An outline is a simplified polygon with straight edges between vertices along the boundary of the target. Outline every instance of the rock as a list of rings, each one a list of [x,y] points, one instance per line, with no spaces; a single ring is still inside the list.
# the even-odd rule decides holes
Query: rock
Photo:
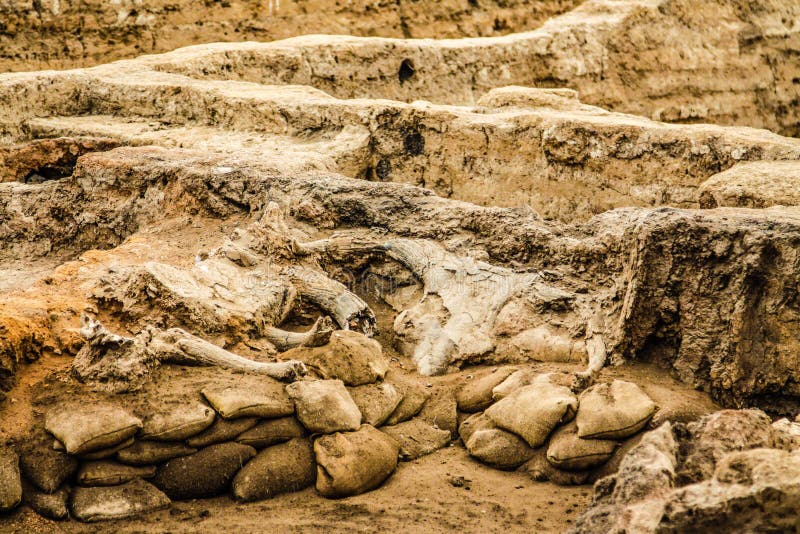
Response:
[[[22,485],[19,467],[19,458],[16,453],[8,449],[0,451],[0,511],[8,511],[18,506],[22,499]]]
[[[448,445],[451,439],[451,433],[446,430],[441,430],[420,419],[416,418],[396,425],[383,427],[382,431],[397,441],[400,447],[399,451],[400,459],[406,461],[413,460],[431,453]]]
[[[394,425],[408,420],[415,416],[420,412],[430,396],[430,393],[424,388],[418,384],[398,376],[393,376],[388,379],[403,395],[401,402],[384,423],[386,425]]]
[[[360,494],[373,489],[382,484],[396,468],[398,459],[399,446],[393,439],[371,426],[365,425],[355,432],[341,432],[320,437],[313,443],[317,466],[316,490],[322,495],[330,498],[343,497]]]
[[[156,470],[156,466],[130,466],[111,461],[100,460],[96,461],[84,462],[78,471],[77,480],[80,485],[85,486],[110,486],[123,484],[136,478],[152,478],[155,474]]]
[[[519,466],[518,471],[526,474],[533,480],[540,482],[548,482],[561,486],[574,486],[586,484],[590,478],[590,471],[568,471],[557,468],[547,460],[546,453],[546,447],[541,447],[536,449],[529,459],[523,464]]]
[[[73,516],[77,519],[84,522],[90,522],[125,519],[142,515],[166,508],[171,504],[168,497],[151,484],[140,479],[136,479],[123,485],[106,487],[79,487],[74,490],[71,497],[70,508]]]
[[[681,484],[696,482],[709,478],[715,470],[717,462],[726,454],[730,452],[773,446],[776,434],[767,415],[759,410],[722,410],[703,417],[696,422],[687,425],[689,437],[683,447],[683,461],[678,470],[677,477]]]
[[[60,451],[56,451],[42,444],[38,444],[34,446],[24,448],[20,458],[20,465],[22,473],[40,490],[46,493],[53,493],[68,479],[75,473],[78,467],[78,460]]]
[[[116,405],[105,403],[94,403],[90,404],[73,404],[53,408],[46,414],[45,423],[45,428],[64,444],[67,453],[75,455],[85,454],[115,446],[131,438],[142,426],[141,420]]]
[[[800,165],[794,161],[755,161],[739,163],[728,169],[712,176],[700,185],[697,192],[698,201],[702,208],[730,207],[763,208],[780,205],[787,206],[800,206]]]
[[[800,449],[800,423],[796,422],[792,422],[785,418],[782,418],[772,423],[772,427],[774,431],[773,436],[773,443],[776,448],[780,448],[789,451]]]
[[[495,427],[475,430],[468,433],[469,437],[465,444],[469,454],[485,464],[501,469],[514,469],[530,459],[535,452],[524,440],[512,433]]]
[[[171,459],[195,453],[198,450],[183,443],[171,442],[143,441],[136,441],[134,444],[117,452],[117,460],[124,464],[136,466],[152,465],[164,462]]]
[[[490,372],[485,374],[466,383],[458,392],[456,397],[458,409],[464,412],[473,413],[482,411],[489,407],[494,401],[493,396],[493,389],[504,381],[512,374],[518,370],[516,367],[505,366],[495,369]]]
[[[305,436],[305,429],[298,421],[295,417],[285,417],[283,418],[273,419],[260,422],[255,427],[240,434],[236,439],[237,442],[259,449],[288,441],[294,438],[299,438]]]
[[[571,420],[578,406],[578,401],[569,389],[563,386],[554,385],[549,382],[541,381],[518,389],[513,392],[486,410],[485,414],[499,427],[514,433],[526,440],[530,446],[535,448],[541,445],[559,422]]]
[[[352,388],[348,390],[353,400],[362,414],[362,422],[377,427],[382,425],[394,411],[400,403],[402,399],[402,395],[394,385],[388,382],[384,382],[379,384],[370,384]]]
[[[244,417],[276,418],[294,414],[294,405],[284,390],[284,385],[276,380],[266,377],[259,377],[259,382],[249,382],[246,386],[209,386],[202,390],[203,395],[217,412],[225,419],[233,419]]]
[[[132,437],[112,447],[98,450],[88,453],[78,455],[79,458],[83,460],[97,460],[110,458],[116,455],[118,451],[130,447],[135,443],[135,439]]]
[[[233,494],[237,500],[246,502],[270,498],[282,493],[297,491],[314,484],[316,477],[316,468],[313,448],[311,442],[304,438],[295,438],[286,442],[264,449],[249,462],[238,472],[233,481]]]
[[[583,392],[580,397],[580,405],[576,418],[579,437],[589,439],[623,439],[636,433],[644,427],[656,411],[656,405],[636,384],[620,380],[614,380],[611,384],[605,383],[595,384]]]
[[[187,444],[192,447],[199,448],[214,444],[233,440],[242,433],[254,427],[260,420],[255,417],[244,417],[230,420],[219,418],[207,429],[201,433],[188,439]]]
[[[192,455],[171,459],[159,468],[152,483],[172,499],[187,499],[211,497],[227,491],[236,473],[252,458],[256,455],[255,449],[246,445],[228,442],[209,446]]]
[[[155,413],[144,420],[141,436],[142,440],[167,441],[182,441],[199,433],[207,428],[214,422],[216,415],[212,409],[200,402],[187,402],[185,403],[173,403],[162,407]]]
[[[49,519],[60,520],[69,518],[68,501],[70,493],[70,488],[65,485],[53,492],[47,493],[41,491],[33,485],[24,480],[22,485],[24,502],[29,506],[38,514]]]
[[[298,420],[312,433],[330,433],[358,429],[361,423],[362,415],[341,380],[319,380],[313,381],[295,382],[287,386],[286,390],[295,403]]]
[[[570,471],[578,471],[587,470],[603,464],[611,458],[618,445],[617,441],[597,439],[586,439],[578,437],[577,425],[573,422],[556,430],[551,437],[547,450],[547,460],[557,468]]]
[[[299,347],[288,351],[282,354],[282,358],[300,360],[316,372],[324,379],[335,379],[343,381],[346,386],[359,386],[376,382],[383,379],[388,369],[388,364],[383,356],[381,345],[376,341],[360,333],[349,330],[338,330],[331,335],[329,343],[320,347]]]

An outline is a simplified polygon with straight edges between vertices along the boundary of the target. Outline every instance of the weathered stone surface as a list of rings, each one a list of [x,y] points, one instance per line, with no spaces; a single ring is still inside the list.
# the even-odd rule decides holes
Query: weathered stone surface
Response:
[[[578,401],[568,388],[541,381],[518,389],[486,410],[485,414],[499,427],[514,433],[523,438],[530,446],[535,448],[541,445],[558,423],[571,420],[578,407]]]
[[[295,438],[286,442],[264,449],[243,467],[237,474],[233,481],[233,493],[236,499],[245,502],[270,498],[282,493],[297,491],[314,484],[316,477],[316,469],[313,445],[308,439]]]
[[[800,165],[793,161],[761,162],[740,163],[721,173],[713,175],[698,188],[698,198],[701,208],[727,207],[766,208],[773,206],[800,206]]]
[[[257,383],[253,381],[246,386],[239,387],[231,386],[210,386],[202,390],[203,395],[220,415],[226,419],[234,419],[242,417],[252,417],[273,418],[291,415],[294,411],[294,405],[284,390],[284,385],[275,380],[264,377]]]
[[[377,427],[382,425],[396,409],[402,400],[402,395],[394,385],[388,382],[384,382],[379,384],[370,384],[348,389],[350,395],[362,414],[363,422],[372,426]]]
[[[359,494],[374,489],[384,482],[397,466],[399,447],[396,440],[368,425],[364,425],[356,432],[340,432],[320,437],[314,441],[314,449],[317,466],[316,490],[322,495],[329,498],[342,497]]]
[[[289,396],[294,400],[298,418],[305,428],[312,433],[331,433],[358,429],[361,424],[362,415],[341,380],[316,380],[318,381],[296,382],[286,387]]]
[[[124,464],[136,466],[152,465],[164,462],[171,459],[195,453],[198,450],[183,443],[170,442],[140,441],[137,440],[133,445],[120,450],[115,454],[118,461]]]
[[[396,425],[384,427],[380,430],[393,438],[400,445],[399,454],[401,460],[408,461],[413,460],[431,453],[446,446],[451,441],[451,432],[437,428],[425,421],[417,418]]]
[[[332,333],[328,344],[318,347],[301,347],[290,350],[283,354],[284,358],[302,361],[324,379],[337,379],[343,381],[346,386],[359,386],[376,382],[383,379],[388,369],[388,365],[383,355],[381,345],[376,341],[357,332],[340,330]]]
[[[102,461],[91,461],[82,463],[77,474],[77,482],[83,486],[111,486],[123,484],[137,478],[152,478],[156,472],[156,466],[131,466],[111,461]]]
[[[52,408],[46,415],[44,427],[65,445],[67,453],[75,455],[89,453],[114,446],[129,439],[141,429],[142,421],[120,407],[109,403],[82,404],[74,403],[69,405]]]
[[[136,479],[123,485],[106,487],[78,487],[73,490],[70,501],[70,510],[75,518],[84,522],[90,522],[115,520],[133,517],[153,512],[168,507],[171,500],[163,493],[151,484],[140,479]]]
[[[281,443],[296,438],[302,437],[306,434],[305,429],[298,421],[295,417],[285,417],[263,421],[236,437],[237,442],[259,449]]]
[[[237,472],[252,458],[256,455],[255,449],[249,446],[237,443],[222,443],[207,447],[194,454],[170,460],[159,468],[152,482],[168,496],[172,499],[189,499],[215,496],[226,491]]]

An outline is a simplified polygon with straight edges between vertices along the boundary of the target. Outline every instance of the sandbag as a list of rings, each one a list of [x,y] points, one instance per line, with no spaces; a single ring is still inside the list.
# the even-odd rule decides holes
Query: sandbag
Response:
[[[547,460],[557,468],[570,471],[587,470],[603,464],[612,456],[618,445],[617,441],[598,439],[585,439],[578,437],[576,423],[573,422],[556,430],[551,437],[547,450]]]
[[[376,384],[370,384],[347,389],[362,415],[362,422],[377,427],[383,424],[395,410],[402,400],[402,395],[398,389],[392,384],[387,382]]]
[[[299,438],[305,436],[305,429],[294,416],[263,421],[252,428],[239,435],[236,439],[237,442],[259,449],[288,441],[293,438]]]
[[[494,401],[493,396],[493,389],[504,381],[512,374],[517,371],[516,367],[505,366],[493,370],[492,372],[486,373],[466,383],[458,392],[456,397],[458,409],[464,412],[470,413],[474,413],[482,411],[489,407]]]
[[[78,455],[112,447],[129,439],[143,426],[141,420],[118,406],[108,403],[87,403],[85,404],[71,404],[51,409],[46,415],[44,427],[64,445],[68,454]]]
[[[116,455],[122,449],[130,447],[135,443],[135,437],[131,437],[126,440],[112,447],[97,450],[89,453],[79,454],[78,457],[83,460],[97,460],[110,458]]]
[[[249,446],[237,443],[228,442],[209,446],[192,455],[176,458],[168,461],[158,469],[152,483],[172,499],[187,499],[211,497],[227,491],[236,473],[252,458],[256,455],[255,449]]]
[[[200,402],[185,402],[183,403],[170,403],[159,408],[158,411],[144,420],[140,438],[146,440],[175,441],[182,441],[201,432],[207,428],[214,422],[216,414],[210,407]]]
[[[492,390],[492,401],[495,402],[501,400],[520,388],[531,384],[541,373],[529,368],[524,368],[513,372],[504,380],[497,385]]]
[[[451,439],[451,435],[449,431],[436,428],[427,422],[416,418],[396,425],[383,427],[382,431],[394,439],[399,444],[399,459],[406,461],[413,460],[431,453],[448,445]]]
[[[65,485],[51,493],[42,492],[35,486],[23,478],[22,482],[23,496],[24,502],[33,510],[38,514],[49,519],[60,520],[68,518],[69,514],[68,505],[68,500],[70,492],[69,486]]]
[[[615,379],[611,384],[605,383],[596,384],[583,392],[580,397],[580,407],[576,416],[576,420],[579,437],[593,439],[623,439],[637,433],[645,426],[656,411],[656,405],[635,383]]]
[[[297,381],[287,386],[286,390],[290,397],[294,400],[298,418],[305,428],[314,433],[328,433],[359,429],[362,417],[361,413],[353,401],[341,380]]]
[[[546,457],[546,446],[535,450],[533,457],[519,467],[518,471],[526,474],[536,481],[542,482],[549,481],[555,484],[563,486],[570,486],[586,484],[591,475],[591,471],[568,471],[559,469],[551,464]]]
[[[548,381],[536,381],[530,385],[519,388],[487,409],[485,413],[497,426],[520,436],[533,448],[540,446],[559,422],[566,421],[573,417],[578,406],[578,400],[567,387],[552,384]]]
[[[78,471],[77,478],[78,483],[83,486],[104,486],[119,485],[137,478],[152,478],[155,474],[156,470],[155,466],[132,466],[105,460],[84,462]]]
[[[230,420],[219,418],[207,429],[201,433],[188,439],[186,443],[191,447],[200,448],[214,444],[233,440],[242,433],[254,427],[260,420],[254,417],[244,417]]]
[[[472,415],[459,426],[459,433],[469,454],[483,463],[499,469],[513,469],[525,462],[533,456],[534,450],[521,438],[510,432],[497,428],[493,421],[483,413]]]
[[[134,444],[117,452],[116,456],[118,461],[128,465],[139,466],[156,464],[164,462],[171,459],[195,453],[198,450],[183,443],[175,442],[141,441],[136,441]]]
[[[245,502],[266,499],[282,493],[297,491],[314,484],[316,476],[316,468],[312,443],[307,438],[296,438],[283,443],[267,448],[259,453],[236,474],[232,486],[234,495],[237,500]]]
[[[458,413],[455,395],[450,386],[442,384],[429,390],[429,397],[415,417],[439,429],[449,431],[454,439],[457,435],[458,429]]]
[[[23,474],[40,490],[46,493],[53,493],[69,478],[75,473],[78,467],[78,460],[60,451],[56,451],[41,443],[24,447],[20,459],[20,467]]]
[[[0,511],[7,511],[12,509],[19,505],[22,499],[22,485],[19,467],[19,459],[17,454],[9,449],[4,449],[0,451]]]
[[[70,506],[73,516],[80,521],[89,522],[124,519],[150,513],[167,507],[171,504],[168,497],[151,484],[141,479],[136,479],[123,485],[103,487],[78,487],[72,492]]]
[[[395,386],[402,395],[402,399],[398,406],[387,419],[384,423],[386,425],[394,425],[409,420],[418,414],[422,409],[430,396],[430,394],[425,388],[410,380],[400,377],[396,372],[392,372],[388,378],[387,376],[387,381]]]
[[[260,382],[249,382],[240,386],[209,386],[202,390],[203,395],[217,412],[225,419],[234,419],[242,417],[250,417],[273,418],[291,415],[294,411],[294,405],[284,390],[284,385],[276,380],[264,376]]]
[[[355,495],[374,489],[383,483],[396,468],[398,459],[399,447],[396,441],[370,425],[362,425],[358,431],[337,433],[320,437],[314,443],[314,449],[317,466],[316,490],[322,495],[331,498]]]
[[[299,347],[288,351],[282,354],[282,358],[302,361],[323,379],[339,379],[349,386],[358,386],[376,382],[383,379],[388,369],[388,364],[383,356],[381,345],[376,341],[354,331],[335,331],[331,336],[328,344],[318,347]]]

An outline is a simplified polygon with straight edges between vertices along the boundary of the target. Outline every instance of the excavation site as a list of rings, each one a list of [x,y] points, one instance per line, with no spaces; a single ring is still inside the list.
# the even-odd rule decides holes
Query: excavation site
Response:
[[[800,533],[800,3],[796,0],[282,0],[114,0],[0,0],[0,533],[280,533],[284,532],[557,533]]]

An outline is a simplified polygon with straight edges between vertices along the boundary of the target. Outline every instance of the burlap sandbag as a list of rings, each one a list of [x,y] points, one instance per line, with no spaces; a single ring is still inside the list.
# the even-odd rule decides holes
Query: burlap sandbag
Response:
[[[465,445],[473,433],[482,430],[498,428],[491,419],[482,412],[480,413],[473,414],[463,421],[459,426],[458,433]]]
[[[438,429],[426,421],[416,418],[396,425],[383,427],[381,430],[394,439],[400,446],[399,455],[400,459],[406,461],[413,460],[431,453],[448,445],[451,439],[451,434],[448,430]]]
[[[328,344],[318,347],[299,347],[288,351],[282,354],[282,358],[298,360],[303,362],[323,379],[335,379],[342,380],[347,386],[357,386],[376,382],[383,379],[388,369],[388,364],[382,353],[381,345],[376,341],[360,333],[353,331],[337,331],[332,334]]]
[[[471,456],[486,464],[499,469],[513,469],[528,460],[534,452],[523,439],[510,432],[497,428],[493,421],[482,412],[468,417],[459,427],[459,434]]]
[[[605,383],[596,384],[583,392],[580,397],[580,407],[576,416],[576,420],[579,437],[593,439],[623,439],[640,431],[648,422],[656,411],[656,405],[635,383],[615,379],[611,384]]]
[[[317,380],[315,381],[299,381],[286,386],[286,391],[294,401],[298,418],[305,428],[312,433],[328,433],[358,429],[361,423],[362,415],[341,380]]]
[[[242,433],[254,427],[260,420],[254,417],[243,417],[229,420],[219,418],[207,429],[201,433],[188,439],[187,444],[192,447],[199,448],[205,447],[214,444],[233,440]]]
[[[556,430],[550,439],[547,451],[547,460],[557,468],[572,471],[588,470],[603,464],[612,456],[618,445],[617,441],[598,439],[585,439],[578,437],[576,425],[574,421],[569,424]]]
[[[531,384],[540,373],[530,368],[524,368],[513,372],[504,380],[495,386],[492,390],[492,403],[501,400],[520,388]]]
[[[459,410],[469,413],[473,413],[482,411],[489,407],[494,401],[493,396],[493,389],[503,382],[512,374],[517,371],[517,367],[511,367],[508,366],[499,368],[475,378],[465,384],[457,393],[456,398]]]
[[[120,407],[109,403],[86,403],[82,404],[70,404],[53,408],[46,414],[45,423],[46,430],[53,434],[65,447],[68,454],[78,455],[112,447],[129,439],[143,426],[141,420]]]
[[[68,503],[69,496],[71,489],[68,485],[63,485],[55,491],[51,493],[42,492],[35,486],[23,478],[22,481],[23,499],[26,504],[38,514],[49,519],[60,520],[66,519],[69,516]]]
[[[10,510],[19,505],[22,499],[22,488],[21,477],[19,467],[19,459],[16,453],[8,449],[2,449],[0,452],[0,511],[5,511]]]
[[[396,441],[370,425],[363,425],[358,431],[337,433],[320,437],[314,442],[314,449],[317,465],[317,474],[316,489],[322,495],[330,498],[351,496],[371,490],[382,484],[396,468],[398,459],[399,447]]]
[[[386,382],[376,384],[370,384],[348,389],[353,400],[355,402],[362,414],[362,422],[377,427],[382,425],[394,411],[400,403],[403,397],[399,390],[393,384]]]
[[[168,497],[151,484],[140,479],[136,479],[123,485],[104,487],[77,487],[72,493],[70,506],[73,516],[80,521],[89,522],[124,519],[150,513],[167,507],[171,504]]]
[[[485,413],[497,426],[520,436],[533,448],[540,446],[547,438],[551,432],[560,422],[569,420],[573,417],[578,406],[578,401],[569,388],[551,383],[547,381],[538,381],[516,390],[487,409]]]
[[[387,376],[387,382],[393,384],[402,395],[402,399],[396,408],[383,424],[388,425],[394,425],[408,420],[417,415],[422,409],[429,398],[430,394],[424,387],[412,380],[407,379],[395,371],[391,371]]]
[[[115,456],[119,451],[129,447],[135,443],[135,437],[130,437],[130,438],[111,447],[97,450],[91,452],[77,455],[81,460],[97,460],[110,458]]]
[[[171,459],[195,453],[198,450],[183,443],[175,442],[141,441],[137,441],[132,445],[117,452],[117,460],[122,463],[135,466],[151,465],[161,463]]]
[[[232,486],[234,495],[237,500],[246,502],[270,498],[282,493],[297,491],[314,484],[316,476],[316,468],[312,443],[306,438],[296,438],[283,443],[264,449],[241,469],[234,478]]]
[[[299,438],[305,436],[305,429],[294,416],[263,421],[259,423],[251,429],[240,434],[236,439],[237,442],[260,449],[288,441],[294,438]]]
[[[40,490],[46,493],[53,493],[68,479],[75,473],[78,467],[78,460],[61,451],[56,451],[46,444],[39,441],[25,444],[20,457],[20,467],[23,474]]]
[[[518,471],[526,474],[536,481],[544,482],[549,481],[557,485],[566,486],[581,485],[587,483],[591,475],[591,471],[569,471],[560,469],[552,465],[546,458],[546,447],[541,447],[534,450],[534,455],[526,462],[518,468]]]
[[[200,402],[184,402],[182,403],[169,403],[158,408],[156,412],[145,419],[140,437],[146,440],[173,441],[182,441],[201,432],[207,428],[214,422],[216,415],[213,409]]]
[[[131,466],[112,461],[104,460],[83,462],[78,471],[77,478],[78,483],[83,486],[109,486],[122,484],[137,478],[152,478],[155,474],[156,470],[156,466]]]
[[[255,449],[249,446],[230,442],[209,446],[192,455],[171,459],[159,468],[152,483],[173,499],[187,499],[211,497],[227,491],[236,473],[252,458],[256,455]]]
[[[225,419],[234,419],[242,417],[250,417],[273,418],[291,415],[294,411],[294,405],[286,393],[283,384],[273,379],[262,376],[258,382],[249,381],[239,386],[209,386],[202,390],[203,395],[217,412]]]

